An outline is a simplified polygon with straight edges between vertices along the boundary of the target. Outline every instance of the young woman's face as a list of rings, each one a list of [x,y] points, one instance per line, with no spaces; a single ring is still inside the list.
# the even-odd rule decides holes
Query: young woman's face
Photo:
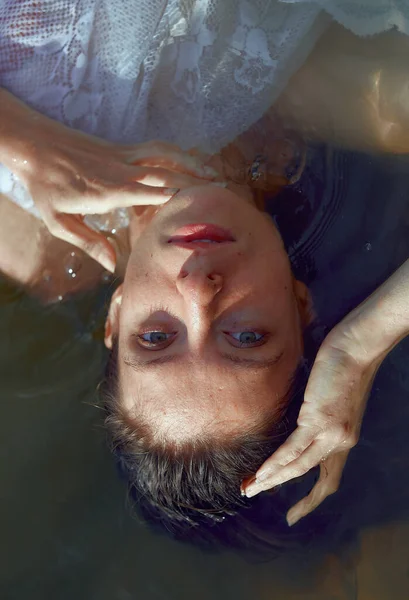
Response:
[[[227,189],[210,184],[181,191],[158,211],[134,245],[128,265],[123,286],[116,296],[118,310],[111,309],[107,330],[107,346],[113,334],[119,337],[119,377],[121,400],[129,410],[142,415],[158,434],[176,441],[195,438],[205,432],[226,436],[246,430],[281,409],[290,381],[302,354],[301,322],[298,298],[299,284],[294,281],[280,235],[268,215],[259,211],[249,200]],[[230,230],[234,242],[179,245],[170,240],[184,225],[208,223]]]

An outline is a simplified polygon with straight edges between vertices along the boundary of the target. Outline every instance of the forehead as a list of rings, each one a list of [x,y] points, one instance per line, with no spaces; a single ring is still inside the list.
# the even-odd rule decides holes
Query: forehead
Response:
[[[280,410],[287,391],[293,368],[284,362],[275,369],[256,371],[249,369],[238,370],[224,366],[203,363],[191,364],[176,363],[163,365],[159,368],[144,373],[136,372],[130,367],[122,364],[120,371],[121,395],[126,409],[150,422],[159,434],[164,434],[172,439],[190,439],[207,432],[225,434],[240,433],[271,417],[272,413]]]

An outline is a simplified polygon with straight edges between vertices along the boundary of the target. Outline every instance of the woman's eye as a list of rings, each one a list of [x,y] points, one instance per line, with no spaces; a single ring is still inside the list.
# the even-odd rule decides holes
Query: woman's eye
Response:
[[[267,335],[252,331],[246,331],[242,332],[238,332],[230,333],[228,334],[237,342],[240,347],[248,347],[260,345],[265,341],[266,336]]]
[[[138,335],[138,339],[141,345],[148,347],[159,347],[157,346],[163,347],[177,334],[173,333],[166,333],[162,331],[152,331],[150,332],[146,332],[142,334]]]

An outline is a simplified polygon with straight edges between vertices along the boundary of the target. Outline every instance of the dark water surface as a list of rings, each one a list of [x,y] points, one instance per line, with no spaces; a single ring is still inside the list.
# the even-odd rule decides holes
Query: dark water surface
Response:
[[[409,343],[405,340],[384,362],[375,382],[358,448],[352,452],[340,493],[326,501],[320,513],[332,519],[337,540],[327,552],[310,547],[298,557],[285,555],[267,563],[251,564],[233,553],[210,554],[153,534],[131,517],[126,507],[124,489],[105,444],[101,412],[96,406],[96,389],[106,357],[102,342],[102,329],[109,288],[45,309],[4,281],[0,285],[1,416],[0,507],[1,526],[0,595],[1,600],[168,600],[269,599],[280,600],[403,600],[409,598],[409,463],[408,454],[409,402]],[[409,256],[409,160],[399,157],[377,157],[317,148],[310,151],[306,171],[296,188],[282,194],[271,209],[285,237],[298,275],[308,283],[313,293],[316,311],[325,325],[332,326],[390,275]]]

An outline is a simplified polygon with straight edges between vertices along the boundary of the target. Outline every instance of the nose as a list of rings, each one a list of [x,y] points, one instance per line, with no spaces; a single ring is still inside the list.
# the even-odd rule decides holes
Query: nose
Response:
[[[176,285],[179,292],[186,300],[194,302],[204,306],[209,305],[222,288],[223,284],[223,279],[221,275],[200,267],[189,269],[182,269],[176,281]]]

